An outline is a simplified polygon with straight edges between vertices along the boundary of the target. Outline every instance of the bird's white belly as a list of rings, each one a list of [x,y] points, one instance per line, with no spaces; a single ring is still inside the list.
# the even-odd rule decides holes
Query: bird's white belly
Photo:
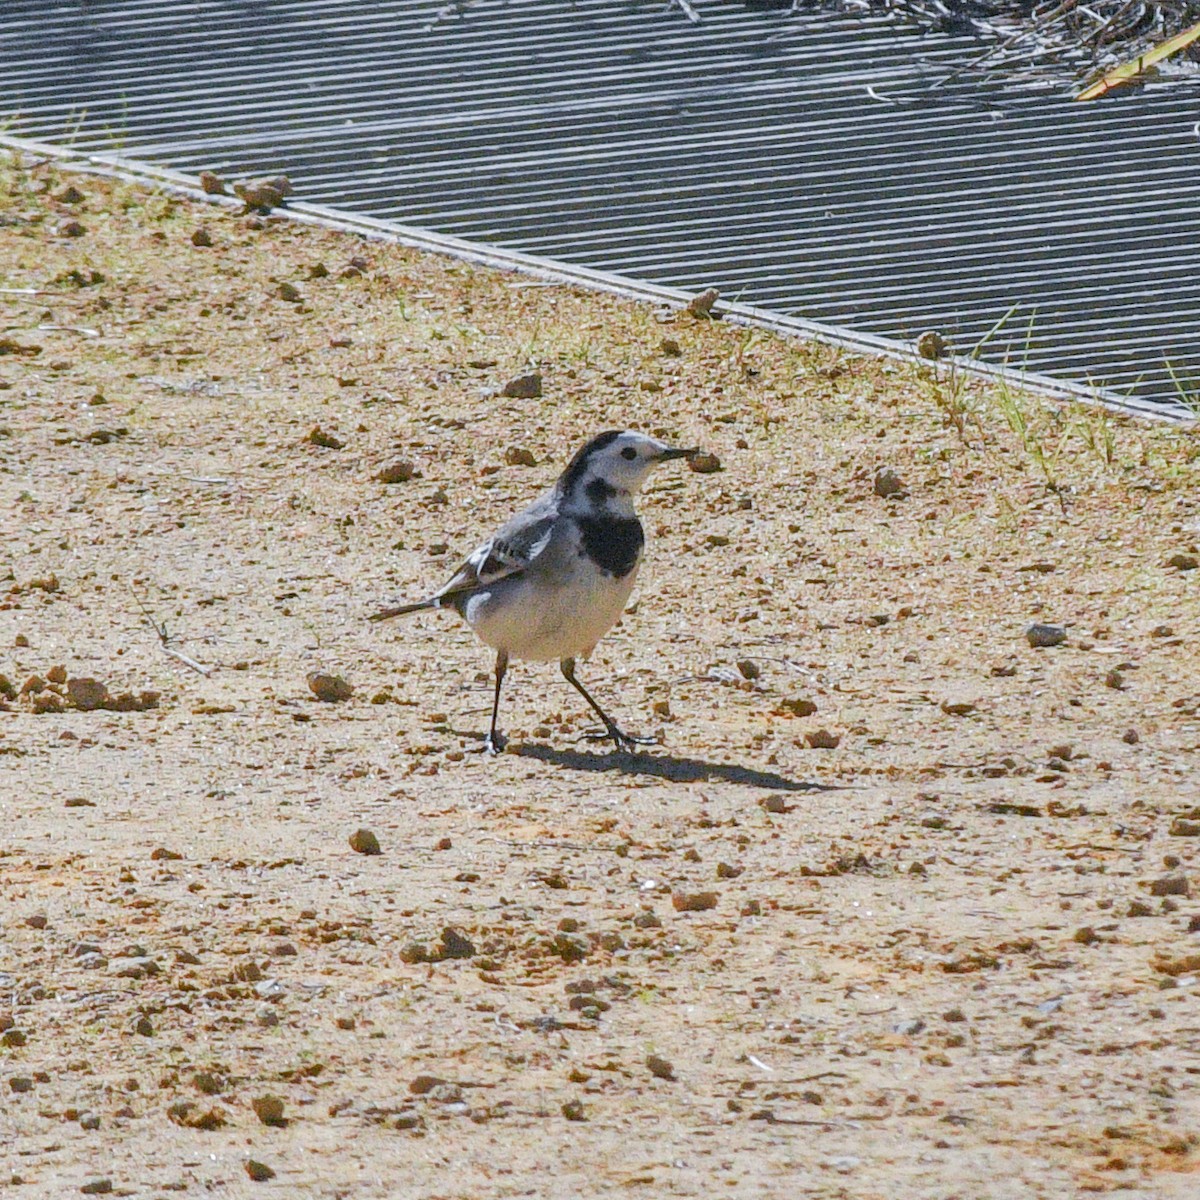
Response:
[[[548,588],[543,585],[535,589],[528,580],[504,580],[470,598],[463,614],[478,636],[489,646],[518,658],[542,661],[575,657],[589,652],[621,616],[632,590],[637,572],[636,568],[620,580],[599,573],[583,572],[564,586]]]

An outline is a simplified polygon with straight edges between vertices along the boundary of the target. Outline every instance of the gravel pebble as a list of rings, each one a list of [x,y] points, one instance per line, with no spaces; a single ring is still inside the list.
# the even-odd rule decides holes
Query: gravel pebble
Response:
[[[326,703],[336,703],[343,702],[351,698],[355,690],[342,676],[318,672],[312,672],[307,675],[307,682],[310,690],[317,699]]]
[[[1156,897],[1177,896],[1190,896],[1190,888],[1187,876],[1180,872],[1173,872],[1151,881],[1149,889],[1151,895]]]
[[[1057,646],[1066,641],[1067,635],[1066,630],[1060,626],[1049,624],[1034,623],[1027,627],[1025,634],[1026,639],[1029,645],[1034,648],[1043,648]]]
[[[672,1081],[676,1078],[673,1065],[669,1060],[654,1054],[649,1054],[645,1060],[645,1065],[652,1075],[660,1079]]]
[[[260,1121],[265,1125],[280,1126],[286,1124],[283,1099],[273,1094],[268,1093],[252,1098],[251,1107]]]
[[[506,398],[521,399],[533,399],[542,397],[543,376],[538,372],[529,372],[509,380],[502,389],[502,393]]]
[[[355,852],[365,855],[378,855],[382,853],[379,841],[373,832],[364,828],[359,828],[349,838],[349,844]]]
[[[245,1164],[246,1173],[252,1181],[261,1182],[275,1178],[276,1174],[275,1170],[266,1164],[254,1159],[248,1159]]]

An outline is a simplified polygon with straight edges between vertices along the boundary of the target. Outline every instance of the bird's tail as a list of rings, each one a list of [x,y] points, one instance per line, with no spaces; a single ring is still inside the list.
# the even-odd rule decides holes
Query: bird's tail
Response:
[[[440,607],[440,598],[432,597],[419,601],[401,605],[383,610],[370,616],[369,620],[375,622],[381,621],[422,610]]]

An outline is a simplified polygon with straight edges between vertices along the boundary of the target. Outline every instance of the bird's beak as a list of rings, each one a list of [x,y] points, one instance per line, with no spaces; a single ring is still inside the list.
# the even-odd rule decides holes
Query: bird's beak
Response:
[[[700,452],[698,447],[691,448],[665,448],[657,455],[658,461],[665,461],[682,458],[691,458],[695,456]]]

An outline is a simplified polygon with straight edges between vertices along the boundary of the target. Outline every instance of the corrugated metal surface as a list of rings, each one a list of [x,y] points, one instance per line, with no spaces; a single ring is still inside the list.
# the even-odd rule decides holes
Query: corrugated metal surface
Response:
[[[1085,106],[1045,91],[940,81],[979,48],[966,37],[929,36],[874,19],[757,11],[729,0],[698,0],[699,26],[657,0],[478,0],[456,4],[330,0],[97,0],[60,4],[7,0],[0,7],[0,110],[16,114],[10,132],[138,157],[187,171],[289,172],[303,199],[682,288],[717,284],[725,294],[781,312],[901,340],[936,327],[967,348],[1010,313],[982,356],[1169,405],[1179,380],[1200,381],[1200,91],[1182,84]]]

